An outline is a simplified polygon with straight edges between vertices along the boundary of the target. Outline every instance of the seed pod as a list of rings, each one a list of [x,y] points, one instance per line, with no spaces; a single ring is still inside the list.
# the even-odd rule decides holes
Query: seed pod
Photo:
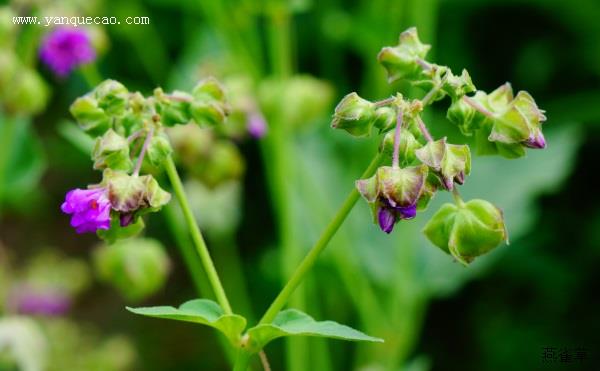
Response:
[[[366,137],[370,135],[373,126],[376,118],[375,111],[375,104],[360,97],[357,93],[353,92],[345,96],[339,103],[335,109],[331,126],[334,128],[345,130],[352,135],[358,137]]]
[[[386,69],[388,76],[388,82],[391,83],[400,79],[407,79],[412,80],[419,79],[420,75],[423,70],[423,66],[418,62],[425,57],[431,46],[423,43],[419,40],[416,28],[413,27],[401,33],[398,46],[392,47],[384,47],[377,56],[379,63]]]
[[[424,234],[432,243],[464,264],[468,264],[475,258],[492,250],[503,241],[508,241],[502,211],[487,201],[479,199],[475,199],[460,205],[445,204],[436,212],[423,229]]]

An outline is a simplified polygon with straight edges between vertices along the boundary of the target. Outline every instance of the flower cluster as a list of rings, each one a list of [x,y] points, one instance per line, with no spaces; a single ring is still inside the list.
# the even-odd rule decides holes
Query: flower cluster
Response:
[[[141,216],[147,213],[157,211],[170,200],[170,194],[162,189],[152,174],[158,173],[173,151],[165,129],[180,124],[195,123],[201,126],[212,126],[222,122],[229,111],[225,103],[223,90],[216,80],[209,78],[197,84],[191,93],[178,92],[167,94],[159,88],[148,98],[137,92],[129,92],[122,84],[113,80],[106,80],[89,93],[77,99],[71,106],[71,112],[82,129],[97,140],[92,152],[94,168],[103,172],[102,181],[85,189],[75,189],[67,193],[65,201],[62,205],[62,211],[72,215],[71,224],[78,233],[92,232],[111,242],[117,239],[137,234],[143,227]],[[143,170],[149,173],[142,175]]]
[[[514,96],[511,86],[507,83],[489,94],[476,89],[467,71],[463,70],[460,75],[454,74],[449,67],[435,64],[425,60],[430,47],[419,40],[416,29],[412,28],[401,34],[398,46],[382,48],[377,59],[387,72],[388,82],[405,81],[428,91],[422,99],[406,99],[401,94],[376,102],[364,99],[354,92],[345,96],[336,107],[332,122],[332,128],[342,129],[356,137],[369,137],[375,127],[383,137],[380,149],[385,159],[391,157],[391,166],[380,166],[372,177],[355,181],[357,190],[370,205],[375,223],[386,233],[391,233],[395,224],[401,220],[414,218],[419,210],[423,210],[438,190],[452,191],[456,204],[445,204],[435,214],[423,231],[431,242],[464,264],[489,251],[507,238],[502,211],[485,200],[462,201],[456,185],[463,185],[471,171],[471,151],[469,145],[448,143],[447,137],[433,138],[421,116],[423,109],[432,103],[449,97],[451,101],[446,117],[459,128],[462,134],[474,137],[478,154],[497,154],[511,159],[525,155],[525,148],[540,149],[547,145],[540,126],[545,119],[544,113],[527,92],[522,91]]]

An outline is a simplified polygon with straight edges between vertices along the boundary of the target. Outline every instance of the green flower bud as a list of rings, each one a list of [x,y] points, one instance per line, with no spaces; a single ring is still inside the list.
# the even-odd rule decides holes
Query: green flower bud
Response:
[[[179,91],[175,91],[167,97],[161,88],[156,88],[154,91],[154,95],[157,99],[156,112],[160,115],[162,123],[167,126],[172,126],[180,124],[186,124],[191,121],[192,117],[190,112],[193,99],[192,95]]]
[[[450,69],[448,69],[444,78],[442,86],[442,90],[450,96],[453,102],[460,98],[468,93],[474,92],[476,89],[472,82],[471,78],[466,69],[463,69],[461,75],[457,76],[452,73]]]
[[[156,211],[169,202],[171,196],[159,186],[157,181],[150,175],[139,176],[135,175],[129,175],[125,172],[106,169],[104,172],[102,184],[108,187],[108,196],[111,203],[112,209],[124,214],[130,214],[139,211]]]
[[[10,85],[11,87],[10,91],[5,91],[2,98],[4,102],[5,107],[8,112],[26,114],[34,114],[38,113],[44,109],[47,103],[49,96],[49,90],[45,82],[35,70],[24,67],[17,67]]]
[[[455,181],[462,185],[464,181],[464,177],[470,173],[471,163],[470,151],[468,145],[455,145],[446,143],[446,137],[439,140],[427,143],[423,148],[418,149],[415,153],[417,158],[423,163],[430,167],[435,173],[439,175],[445,188],[452,191]]]
[[[231,180],[238,180],[243,174],[245,170],[245,165],[244,160],[237,147],[232,142],[225,140],[220,140],[214,144],[209,156],[203,163],[199,163],[193,172],[210,187],[214,187]]]
[[[447,112],[447,117],[449,121],[457,125],[463,135],[472,136],[476,131],[482,127],[488,118],[487,116],[477,110],[462,99],[455,99],[452,103]],[[487,95],[481,91],[477,91],[475,95],[471,99],[482,105],[486,105]]]
[[[407,128],[403,127],[400,133],[399,156],[401,166],[407,166],[411,164],[415,161],[416,157],[415,152],[423,146]],[[389,131],[384,137],[381,148],[382,151],[390,156],[393,154],[394,144],[394,131]]]
[[[94,169],[101,169],[110,168],[114,170],[130,171],[133,165],[129,155],[129,144],[126,138],[122,137],[110,128],[102,137],[98,137],[92,154],[92,158],[94,161]]]
[[[117,81],[108,79],[99,84],[93,91],[92,93],[96,99],[98,107],[104,111],[108,116],[115,116],[123,114],[126,108],[129,97],[129,93],[125,86]]]
[[[345,96],[339,103],[335,109],[331,126],[334,128],[345,130],[352,135],[358,137],[366,137],[370,135],[376,116],[375,115],[375,104],[360,97],[357,93],[353,92]]]
[[[199,82],[192,91],[193,99],[190,106],[190,115],[199,126],[215,126],[223,123],[230,110],[226,103],[224,90],[220,83],[215,79],[211,77]]]
[[[416,28],[412,27],[402,33],[400,36],[398,45],[394,47],[386,47],[381,50],[377,57],[380,64],[386,69],[388,76],[388,82],[391,83],[400,79],[418,80],[423,69],[418,60],[424,59],[431,46],[424,44],[419,40]]]
[[[151,164],[156,167],[159,167],[164,161],[173,151],[167,136],[163,133],[158,133],[153,136],[147,149],[146,155]]]
[[[111,284],[124,296],[129,300],[136,301],[141,300],[158,291],[165,284],[169,268],[169,260],[163,246],[157,240],[146,238],[134,238],[120,241],[110,245],[105,245],[98,248],[94,253],[94,264],[96,272],[101,280]]]
[[[465,265],[469,263],[475,258],[488,252],[497,246],[503,241],[507,241],[507,235],[501,210],[485,200],[476,199],[460,205],[445,204],[438,210],[424,228],[423,232],[432,243]]]
[[[384,132],[392,130],[395,126],[397,121],[397,111],[391,107],[383,106],[385,107],[380,107],[375,110],[375,117],[374,126],[379,129],[380,132]]]
[[[70,112],[76,120],[81,128],[87,133],[93,136],[99,136],[106,132],[111,126],[111,120],[99,106],[97,100],[88,94],[88,95],[76,99],[74,103],[70,107]]]

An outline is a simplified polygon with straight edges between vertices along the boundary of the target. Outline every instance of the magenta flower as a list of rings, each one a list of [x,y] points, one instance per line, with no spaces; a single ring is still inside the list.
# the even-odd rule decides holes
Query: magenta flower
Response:
[[[71,308],[71,301],[70,297],[60,292],[52,290],[48,291],[34,290],[25,286],[19,292],[14,294],[10,301],[18,313],[34,315],[57,316],[65,314]]]
[[[77,233],[95,232],[99,229],[104,229],[106,230],[110,228],[110,216],[111,204],[108,198],[108,192],[106,188],[96,188],[92,189],[75,189],[68,192],[64,202],[61,207],[62,211],[68,214],[72,214],[71,222],[71,226],[75,228]]]
[[[74,69],[83,64],[91,62],[95,59],[96,53],[86,32],[82,29],[66,28],[57,28],[46,35],[43,41],[39,52],[40,58],[54,73],[60,77],[65,77]]]
[[[255,139],[259,139],[265,136],[267,132],[267,125],[266,121],[260,112],[256,111],[252,111],[248,113],[247,126],[248,133]]]

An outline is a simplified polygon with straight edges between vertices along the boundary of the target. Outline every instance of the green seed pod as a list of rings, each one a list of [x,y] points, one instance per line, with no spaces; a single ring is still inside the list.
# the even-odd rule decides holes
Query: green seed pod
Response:
[[[380,107],[375,110],[375,118],[374,125],[380,132],[386,132],[391,130],[395,127],[397,120],[397,111],[390,107]]]
[[[422,193],[428,169],[426,165],[422,165],[404,168],[398,168],[387,166],[383,166],[377,169],[376,173],[372,178],[356,180],[356,186],[361,195],[370,203],[374,202],[379,198],[385,198],[389,202],[391,206],[399,206],[403,207],[415,205]]]
[[[192,91],[192,99],[189,108],[189,115],[199,126],[214,126],[222,124],[227,116],[230,110],[225,101],[225,93],[221,84],[215,79],[211,77],[199,82]]]
[[[462,99],[455,99],[452,103],[447,112],[447,117],[449,121],[457,125],[462,134],[466,136],[471,136],[488,121],[486,116],[467,103]],[[487,96],[484,92],[478,91],[471,99],[483,105],[486,105]]]
[[[457,76],[452,73],[450,69],[447,69],[446,74],[444,77],[444,82],[442,85],[442,90],[450,96],[453,102],[460,98],[466,94],[477,90],[472,82],[471,78],[466,69],[463,69],[461,75]]]
[[[344,97],[339,103],[335,109],[331,126],[334,128],[345,130],[352,135],[358,137],[366,137],[370,135],[376,117],[375,112],[375,104],[362,98],[357,93],[353,92]]]
[[[119,241],[111,245],[103,245],[94,252],[94,267],[101,280],[111,284],[124,296],[129,300],[136,301],[141,300],[158,291],[165,284],[169,268],[169,260],[163,246],[157,240],[146,238],[133,238]]]
[[[425,57],[431,46],[423,43],[419,40],[416,28],[413,27],[400,34],[399,43],[396,47],[386,47],[381,50],[377,57],[380,64],[386,69],[388,76],[388,82],[391,83],[400,79],[419,80],[423,67],[418,61]]]
[[[432,243],[462,263],[466,265],[479,256],[491,251],[503,241],[508,241],[502,211],[486,200],[476,199],[460,205],[445,204],[436,212],[423,229],[424,234]]]
[[[126,138],[122,137],[110,128],[102,137],[98,137],[95,144],[92,155],[92,159],[94,162],[94,169],[102,169],[109,168],[116,170],[130,171],[133,165],[129,153],[129,144]]]

